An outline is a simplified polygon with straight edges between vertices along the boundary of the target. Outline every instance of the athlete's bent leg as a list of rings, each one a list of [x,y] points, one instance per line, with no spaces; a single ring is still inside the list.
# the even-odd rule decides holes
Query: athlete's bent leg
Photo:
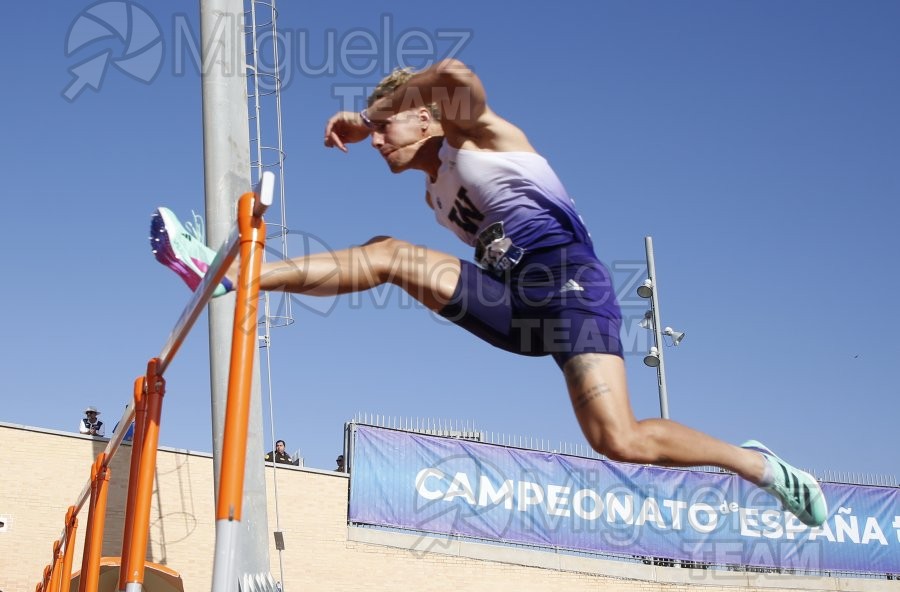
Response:
[[[339,251],[328,252],[262,265],[260,277],[260,290],[282,290],[297,293],[325,296],[362,291],[387,283],[395,284],[432,310],[438,312],[451,300],[460,278],[460,262],[457,258],[389,237],[374,237],[363,245]],[[216,256],[215,252],[203,243],[202,231],[198,232],[195,225],[186,229],[169,208],[159,208],[151,219],[150,238],[151,249],[158,261],[178,274],[192,290],[196,290]],[[220,296],[235,288],[239,271],[239,262],[235,261],[220,285],[215,288],[214,296]]]
[[[318,296],[330,296],[367,290],[388,283],[396,285],[433,311],[440,311],[452,297],[460,277],[460,262],[456,257],[390,237],[380,236],[372,239],[360,246],[338,251],[320,253],[283,261],[263,264],[260,275],[260,290],[283,290],[288,292]]]
[[[614,460],[670,466],[714,465],[733,472],[768,491],[780,500],[785,509],[795,514],[801,521],[810,526],[820,526],[827,518],[828,508],[824,493],[814,477],[788,464],[759,442],[751,441],[740,447],[732,445],[672,421],[664,419],[636,420],[629,402],[623,358],[611,354],[583,353],[569,360],[563,367],[572,404],[583,432],[594,449]]]
[[[629,401],[624,360],[615,354],[585,353],[576,356],[567,362],[563,368],[572,405],[584,435],[595,450],[614,460],[669,466],[688,466],[711,465],[729,470],[754,483],[759,483],[763,476],[765,463],[760,454],[727,443],[673,421],[665,419],[636,420]]]

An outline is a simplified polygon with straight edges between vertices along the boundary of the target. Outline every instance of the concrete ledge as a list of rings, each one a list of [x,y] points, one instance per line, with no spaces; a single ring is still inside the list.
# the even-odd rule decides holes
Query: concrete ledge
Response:
[[[614,578],[670,584],[761,589],[834,591],[849,592],[899,592],[898,582],[884,580],[738,572],[710,569],[706,570],[656,566],[516,547],[475,542],[448,536],[404,533],[364,527],[348,526],[348,541],[384,546],[407,550],[415,554],[436,554],[540,568],[588,574]]]
[[[10,423],[0,421],[0,428],[6,428],[90,441],[108,442],[111,438],[81,434],[77,432],[70,432]],[[298,466],[283,464],[279,464],[277,470],[285,470],[298,471],[349,479],[349,474],[325,469],[321,469],[305,466]],[[212,453],[164,446],[159,446],[158,451],[181,454],[205,458],[213,458]],[[263,461],[266,467],[270,469],[274,467],[274,463]],[[121,445],[129,447],[133,444],[129,441],[123,441]]]

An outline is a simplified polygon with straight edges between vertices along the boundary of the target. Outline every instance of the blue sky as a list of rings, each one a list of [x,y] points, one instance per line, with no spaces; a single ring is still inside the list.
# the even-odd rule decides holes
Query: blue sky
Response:
[[[280,27],[287,41],[287,85],[283,93],[287,226],[293,231],[290,254],[302,253],[302,236],[336,249],[385,233],[469,258],[469,249],[436,224],[423,201],[423,178],[416,172],[393,177],[372,149],[358,144],[347,155],[321,147],[323,125],[349,91],[372,86],[410,47],[424,52],[404,55],[415,66],[453,51],[480,73],[495,111],[521,126],[561,176],[593,234],[599,255],[615,270],[631,345],[627,359],[633,405],[639,418],[659,414],[655,372],[641,364],[651,335],[636,328],[647,306],[630,291],[644,261],[644,235],[654,236],[663,323],[688,333],[680,347],[666,349],[671,417],[727,440],[759,439],[798,465],[818,470],[899,475],[894,436],[900,401],[895,375],[900,327],[890,299],[898,290],[895,237],[900,193],[900,35],[900,4],[880,1],[704,1],[564,2],[511,10],[509,4],[460,1],[447,13],[428,3],[312,2],[280,3]],[[70,4],[40,13],[23,2],[6,6],[11,30],[0,39],[8,67],[2,153],[7,189],[3,247],[6,277],[3,421],[73,431],[86,404],[98,406],[107,421],[116,421],[148,359],[158,354],[189,295],[180,281],[153,261],[146,241],[151,212],[164,204],[183,216],[204,209],[200,77],[185,47],[185,30],[198,37],[198,4],[145,0],[136,6],[156,21],[146,42],[163,41],[157,63],[139,65],[116,36],[87,43],[67,55],[67,34],[92,4]],[[484,430],[569,442],[583,441],[553,360],[521,358],[495,350],[410,303],[399,289],[295,307],[293,326],[274,330],[271,351],[276,431],[313,466],[331,468],[342,443],[342,424],[357,412],[469,420]],[[206,324],[203,318],[168,371],[161,444],[197,450],[211,450]],[[104,70],[99,90],[86,87],[71,102],[64,97],[75,67],[105,51],[120,68]],[[375,39],[375,56],[348,57],[340,43]]]

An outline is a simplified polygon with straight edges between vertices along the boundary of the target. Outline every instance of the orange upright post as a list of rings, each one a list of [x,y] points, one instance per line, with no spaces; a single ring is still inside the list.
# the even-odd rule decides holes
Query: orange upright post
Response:
[[[151,501],[155,472],[162,401],[165,390],[165,382],[162,376],[157,375],[158,359],[154,358],[148,362],[146,376],[144,380],[146,388],[143,394],[146,398],[146,417],[143,428],[140,459],[134,503],[131,540],[128,551],[125,590],[142,590],[145,568],[145,560],[148,542]],[[136,432],[140,423],[136,422]]]
[[[50,578],[48,587],[51,592],[58,592],[61,578],[63,557],[62,550],[62,541],[56,540],[53,544],[52,554],[53,558]]]
[[[255,193],[241,195],[238,206],[238,224],[240,235],[240,269],[236,299],[222,455],[220,483],[216,514],[216,550],[213,580],[213,590],[235,590],[234,556],[242,511],[245,458],[254,356],[257,345],[257,325],[259,284],[258,280],[265,241],[265,224],[261,218],[253,216]]]
[[[66,515],[66,525],[65,546],[60,586],[60,590],[64,592],[68,592],[70,584],[75,546],[75,541],[77,530],[78,521],[75,506],[70,506]]]
[[[101,559],[110,471],[105,465],[106,457],[105,453],[100,453],[92,467],[92,487],[88,521],[79,587],[79,592],[96,591],[99,583],[100,559]]]
[[[127,497],[126,503],[119,576],[117,591],[125,590],[129,568],[130,549],[134,532],[135,504],[138,487],[140,466],[146,426],[147,411],[145,391],[146,377],[142,376],[137,378],[134,383],[135,425],[133,434]]]
[[[40,589],[45,590],[45,591],[49,590],[49,584],[52,572],[52,568],[50,565],[46,565],[43,571],[42,576],[42,580],[39,585]]]
[[[241,520],[245,456],[254,355],[257,345],[259,274],[265,237],[265,225],[262,219],[252,217],[255,194],[247,193],[240,197],[238,209],[238,223],[240,234],[240,269],[236,299],[223,444],[219,499],[217,506],[217,520]]]

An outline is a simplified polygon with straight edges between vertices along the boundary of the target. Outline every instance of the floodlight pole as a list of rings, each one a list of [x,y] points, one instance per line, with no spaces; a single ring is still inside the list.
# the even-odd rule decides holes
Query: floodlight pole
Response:
[[[216,250],[227,238],[235,218],[235,198],[250,190],[250,146],[244,37],[244,0],[200,0],[204,168],[207,237],[209,246]],[[249,414],[243,490],[243,515],[236,559],[240,581],[231,581],[223,592],[253,592],[276,589],[270,571],[268,545],[267,501],[263,457],[262,409],[258,370],[253,377]],[[235,297],[231,293],[208,303],[215,495],[219,496],[227,398],[231,341],[234,317]],[[255,350],[254,368],[259,369],[258,350]]]
[[[666,381],[662,326],[659,303],[659,286],[656,274],[652,238],[646,235],[645,244],[648,276],[651,281],[651,307],[654,341],[658,354],[659,363],[656,369],[657,371],[660,408],[660,414],[662,418],[669,419],[668,401]]]

